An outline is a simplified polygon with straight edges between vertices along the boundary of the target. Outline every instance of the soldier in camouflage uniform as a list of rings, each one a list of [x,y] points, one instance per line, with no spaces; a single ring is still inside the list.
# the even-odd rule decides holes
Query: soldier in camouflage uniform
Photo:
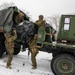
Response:
[[[5,39],[6,37],[5,44],[6,48],[9,56],[8,55],[8,59],[7,63],[6,68],[11,68],[11,66],[10,66],[13,58],[14,48],[14,41],[15,41],[17,37],[16,30],[13,30],[14,34],[15,35],[10,35],[10,33],[5,33]]]
[[[36,48],[36,44],[37,36],[36,33],[34,37],[31,41],[30,39],[29,46],[29,48],[31,53],[31,57],[32,65],[33,66],[32,69],[36,69],[37,68],[36,57],[38,53],[38,49]]]
[[[32,69],[36,69],[37,68],[36,57],[38,53],[38,50],[36,46],[37,36],[37,32],[34,36],[34,38],[29,42],[29,46],[31,54],[32,67],[33,65]],[[43,25],[45,25],[45,20],[43,20],[43,15],[40,15],[39,18],[39,20],[34,23],[38,26],[38,28]]]
[[[4,34],[6,39],[5,41],[5,45],[9,56],[8,55],[8,59],[7,63],[6,68],[11,68],[11,63],[13,58],[14,48],[14,41],[16,40],[17,36],[16,30],[13,30],[14,35],[11,35],[11,33],[7,32]],[[24,15],[20,12],[19,12],[15,19],[15,21],[17,25],[22,22],[23,22],[24,18],[23,17]]]
[[[45,25],[45,20],[43,20],[43,15],[39,15],[39,20],[38,20],[34,23],[39,27],[43,25]]]

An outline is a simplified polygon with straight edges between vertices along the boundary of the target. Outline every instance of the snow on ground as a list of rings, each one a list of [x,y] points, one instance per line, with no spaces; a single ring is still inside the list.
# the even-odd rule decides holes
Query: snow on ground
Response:
[[[5,68],[6,64],[7,55],[4,55],[0,60],[0,75],[54,75],[51,70],[50,65],[52,57],[51,54],[44,52],[39,52],[39,55],[38,53],[36,60],[37,58],[37,69],[36,70],[30,69],[32,68],[31,63],[30,55],[28,59],[28,50],[24,51],[26,52],[20,52],[18,55],[14,56],[12,63],[12,69],[7,69]]]

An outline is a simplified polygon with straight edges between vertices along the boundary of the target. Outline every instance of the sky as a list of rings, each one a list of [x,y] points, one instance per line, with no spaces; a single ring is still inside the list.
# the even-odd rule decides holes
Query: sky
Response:
[[[51,15],[60,14],[66,14],[75,13],[75,0],[0,0],[0,6],[2,3],[9,2],[7,3],[13,2],[17,7],[21,9],[25,9],[27,13],[28,11],[29,13],[31,16],[31,17],[34,21],[38,19],[38,15],[42,14],[42,16],[43,14],[45,18],[51,16]]]

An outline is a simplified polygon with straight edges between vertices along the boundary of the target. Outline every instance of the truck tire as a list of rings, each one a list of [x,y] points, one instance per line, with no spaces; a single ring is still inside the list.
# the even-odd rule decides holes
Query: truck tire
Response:
[[[59,55],[54,57],[51,62],[51,68],[54,74],[57,75],[75,75],[75,60],[74,56],[73,56],[69,54],[61,54]]]
[[[5,37],[3,32],[0,32],[0,59],[6,50],[5,45],[4,41],[5,43]]]
[[[0,49],[0,59],[2,57],[4,52],[3,53]]]
[[[0,49],[0,59],[2,57],[6,50],[6,48],[2,48],[4,49]]]
[[[0,58],[1,58],[6,50],[4,42],[1,42],[0,40]]]
[[[20,52],[21,46],[15,45],[14,50],[14,55],[18,55]]]

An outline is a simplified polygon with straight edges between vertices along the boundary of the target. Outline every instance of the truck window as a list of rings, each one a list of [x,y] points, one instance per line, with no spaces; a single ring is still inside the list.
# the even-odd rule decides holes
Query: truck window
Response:
[[[64,30],[69,30],[70,26],[70,18],[65,18],[64,21]]]

